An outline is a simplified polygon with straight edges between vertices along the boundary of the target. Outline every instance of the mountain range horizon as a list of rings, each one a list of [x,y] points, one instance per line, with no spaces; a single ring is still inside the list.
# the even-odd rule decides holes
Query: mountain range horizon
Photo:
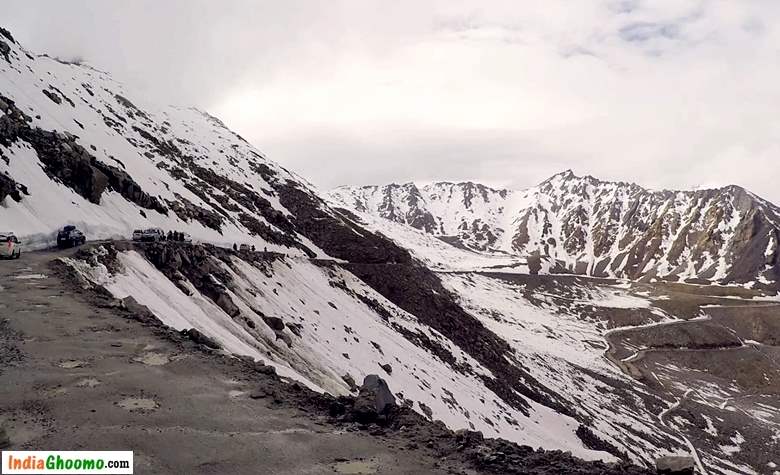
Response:
[[[648,191],[657,192],[693,191],[706,190],[721,190],[731,188],[738,188],[746,191],[768,202],[775,204],[772,200],[764,198],[752,192],[749,187],[735,183],[717,186],[698,185],[676,188],[661,188],[645,186],[631,180],[605,180],[591,174],[577,174],[573,168],[567,168],[553,174],[535,185],[520,187],[501,186],[486,184],[488,182],[477,179],[449,180],[445,179],[441,180],[398,180],[382,183],[349,185],[343,184],[328,189],[333,190],[360,187],[364,188],[388,186],[404,186],[411,185],[422,187],[439,184],[465,185],[469,184],[476,185],[498,191],[522,191],[533,187],[551,180],[559,176],[573,178],[589,179],[604,183],[611,183],[625,185],[633,185]]]

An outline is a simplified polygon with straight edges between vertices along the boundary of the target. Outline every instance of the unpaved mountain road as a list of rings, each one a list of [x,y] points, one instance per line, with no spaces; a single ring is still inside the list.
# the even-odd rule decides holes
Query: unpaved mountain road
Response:
[[[118,315],[115,309],[95,307],[89,296],[63,281],[64,277],[49,264],[55,259],[74,251],[44,251],[23,254],[20,260],[0,261],[0,426],[4,426],[13,449],[66,450],[134,450],[136,474],[159,473],[282,473],[446,473],[440,466],[443,461],[424,448],[405,449],[403,441],[342,430],[328,423],[325,417],[273,398],[253,399],[249,397],[262,375],[245,375],[229,364],[228,358],[207,355],[160,336],[154,328]]]

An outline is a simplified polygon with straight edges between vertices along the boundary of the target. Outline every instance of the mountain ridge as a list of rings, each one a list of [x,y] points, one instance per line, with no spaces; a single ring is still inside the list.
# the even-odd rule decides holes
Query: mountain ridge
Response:
[[[577,176],[570,169],[556,174],[533,187],[522,190],[496,189],[472,182],[435,182],[419,187],[415,183],[340,187],[328,192],[331,201],[341,206],[412,227],[478,252],[502,252],[526,257],[537,254],[547,261],[547,270],[605,277],[656,278],[776,286],[780,272],[777,244],[780,239],[780,208],[738,185],[694,190],[648,190],[634,183],[603,181],[591,176]],[[641,233],[641,238],[629,239]]]
[[[585,175],[577,175],[572,169],[568,168],[549,176],[535,185],[521,188],[501,187],[486,185],[477,180],[452,180],[420,181],[416,180],[402,181],[394,181],[384,184],[349,185],[345,184],[333,187],[328,191],[359,189],[380,189],[384,187],[402,188],[409,187],[423,188],[437,185],[460,186],[474,186],[487,189],[496,192],[519,192],[527,190],[551,181],[557,177],[562,177],[595,181],[602,184],[611,184],[635,187],[651,193],[709,191],[720,191],[730,189],[735,189],[745,191],[757,199],[778,208],[779,206],[744,187],[738,184],[731,184],[719,186],[697,186],[690,188],[655,188],[644,186],[632,181],[618,180],[604,180],[589,174]]]

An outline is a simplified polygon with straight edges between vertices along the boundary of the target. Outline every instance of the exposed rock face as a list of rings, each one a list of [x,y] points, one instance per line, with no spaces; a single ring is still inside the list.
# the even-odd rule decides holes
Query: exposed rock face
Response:
[[[76,142],[76,137],[70,134],[43,130],[29,125],[31,119],[15,106],[14,100],[0,95],[0,106],[7,111],[0,119],[0,144],[7,146],[19,140],[29,143],[36,151],[45,168],[46,173],[54,180],[60,181],[91,202],[98,204],[105,189],[113,189],[132,202],[144,208],[156,210],[164,214],[167,210],[157,198],[149,196],[140,187],[127,173],[117,168],[99,161],[84,148]]]
[[[603,451],[611,454],[622,460],[628,459],[628,456],[613,445],[603,440],[597,436],[587,427],[581,424],[576,431],[576,435],[582,440],[586,447],[595,450]]]
[[[394,263],[409,262],[411,258],[407,251],[395,245],[385,237],[371,232],[357,225],[351,217],[337,210],[329,210],[322,199],[290,182],[282,183],[274,181],[272,185],[278,193],[280,201],[284,207],[292,212],[296,229],[310,239],[331,256],[353,262],[376,263]]]
[[[268,316],[262,315],[263,319],[270,328],[275,331],[281,331],[285,329],[285,325],[283,320],[278,317]]]
[[[7,62],[10,62],[9,54],[11,50],[9,46],[4,41],[0,41],[0,55],[2,55]]]
[[[695,462],[692,457],[682,456],[667,456],[665,457],[661,457],[656,460],[656,468],[658,474],[671,475],[694,475],[695,471]]]
[[[415,184],[338,188],[329,193],[333,201],[360,213],[368,213],[422,230],[454,245],[480,251],[493,251],[537,258],[548,263],[546,271],[605,276],[742,283],[753,282],[759,286],[777,286],[780,279],[780,209],[737,186],[695,191],[650,191],[633,184],[605,182],[589,176],[579,177],[568,171],[554,176],[535,187],[520,191],[497,190],[470,183],[437,183],[418,188]]]
[[[16,183],[13,179],[3,174],[0,174],[0,202],[1,204],[8,195],[17,202],[21,201],[22,197],[20,191],[20,185]]]
[[[9,54],[11,52],[11,48],[5,41],[0,39],[0,52],[6,61],[10,63],[10,59]],[[10,32],[4,28],[0,27],[0,35],[1,35],[12,44],[16,43]]]
[[[45,89],[41,91],[43,92],[42,93],[53,102],[58,105],[62,103],[62,100],[60,96],[53,92]]]
[[[419,187],[413,183],[380,186],[342,187],[332,191],[331,196],[335,201],[359,212],[371,213],[394,222],[401,223],[437,236],[441,236],[448,242],[457,242],[458,245],[475,250],[487,250],[495,245],[501,231],[496,220],[500,213],[495,207],[501,206],[507,195],[507,190],[498,190],[470,182],[460,183],[443,182]]]
[[[237,305],[233,301],[228,291],[232,280],[231,276],[217,265],[215,259],[222,258],[227,259],[228,251],[212,246],[164,243],[152,243],[141,247],[148,259],[174,282],[185,278],[204,295],[209,298],[230,316],[234,318],[239,316],[241,312]]]
[[[524,370],[505,341],[489,330],[459,306],[451,294],[442,285],[439,277],[426,268],[416,264],[383,265],[351,263],[344,266],[386,298],[401,308],[414,315],[421,321],[443,334],[495,375],[496,379],[480,376],[488,387],[509,404],[524,412],[528,411],[528,403],[521,395],[566,414],[571,414],[570,408],[558,400],[555,394],[537,382],[535,378]],[[434,342],[419,335],[409,334],[397,328],[405,337],[419,345],[427,347],[444,361],[450,361],[454,364],[454,357]],[[470,371],[467,367],[460,371]]]

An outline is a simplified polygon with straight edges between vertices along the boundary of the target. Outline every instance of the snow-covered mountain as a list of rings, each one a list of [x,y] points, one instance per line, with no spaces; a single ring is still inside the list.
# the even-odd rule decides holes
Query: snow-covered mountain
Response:
[[[358,237],[361,242],[372,239],[371,235],[358,236],[349,220],[327,206],[306,181],[276,164],[214,117],[197,109],[143,105],[131,96],[117,80],[88,66],[63,63],[46,56],[35,56],[18,45],[6,30],[0,38],[0,183],[1,221],[23,239],[28,250],[53,243],[56,229],[67,223],[78,225],[92,239],[125,238],[136,228],[156,227],[186,231],[196,240],[223,245],[245,243],[293,255],[341,257]],[[378,243],[370,258],[387,259]],[[350,253],[360,252],[359,246],[352,246]]]
[[[338,189],[326,199],[302,178],[275,163],[212,116],[196,109],[147,105],[105,72],[29,53],[0,28],[0,229],[15,231],[30,249],[53,243],[55,229],[69,222],[83,229],[94,243],[64,263],[89,287],[121,299],[123,307],[149,313],[175,330],[194,328],[218,342],[226,353],[261,360],[286,378],[335,395],[354,394],[354,384],[373,372],[381,374],[400,401],[432,420],[539,448],[565,450],[585,459],[624,460],[649,466],[658,455],[688,453],[690,438],[713,473],[747,472],[771,461],[759,454],[776,452],[772,398],[731,410],[742,388],[723,395],[713,389],[722,380],[704,382],[697,392],[706,396],[708,424],[663,419],[682,402],[646,378],[638,380],[623,368],[654,347],[669,348],[678,343],[648,341],[645,347],[610,335],[620,327],[640,330],[694,317],[722,301],[707,297],[675,307],[678,288],[609,279],[530,275],[537,268],[619,276],[694,276],[706,279],[776,281],[778,209],[737,188],[685,193],[649,192],[632,185],[604,183],[563,173],[525,192],[497,190],[473,184]],[[152,227],[190,232],[196,243],[134,244],[126,241],[133,229]],[[766,304],[772,297],[756,290],[738,289],[746,294],[724,298],[727,303]],[[656,379],[677,391],[676,364],[665,364]],[[741,339],[771,343],[759,324]],[[758,442],[744,451],[729,444],[748,433]],[[259,252],[229,250],[232,243],[254,244]]]
[[[629,183],[604,182],[589,176],[579,177],[567,170],[527,190],[495,189],[473,183],[436,183],[418,187],[412,183],[381,186],[346,186],[330,191],[329,196],[333,202],[348,209],[408,225],[455,245],[481,252],[540,257],[545,270],[606,277],[651,278],[732,283],[752,283],[759,286],[776,286],[780,276],[780,208],[737,186],[693,191],[651,191]]]
[[[587,446],[577,432],[582,418],[516,360],[513,349],[452,300],[437,276],[411,258],[407,251],[359,224],[354,216],[330,207],[305,180],[273,162],[214,117],[196,109],[147,105],[107,74],[85,65],[70,64],[28,52],[2,29],[0,41],[0,216],[3,230],[15,231],[28,250],[52,244],[57,229],[68,222],[82,228],[90,240],[126,240],[135,228],[157,227],[188,232],[199,245],[140,248],[105,245],[68,262],[90,286],[101,286],[119,298],[132,297],[176,330],[195,328],[218,341],[228,352],[264,360],[281,374],[332,394],[348,394],[368,374],[381,372],[398,396],[427,417],[444,420],[453,428],[470,428],[530,445],[569,450],[583,458],[615,460],[610,452]],[[254,244],[260,252],[243,254],[223,251],[234,243]],[[649,461],[658,449],[646,441],[637,460]],[[442,308],[448,309],[448,319],[442,319]]]

